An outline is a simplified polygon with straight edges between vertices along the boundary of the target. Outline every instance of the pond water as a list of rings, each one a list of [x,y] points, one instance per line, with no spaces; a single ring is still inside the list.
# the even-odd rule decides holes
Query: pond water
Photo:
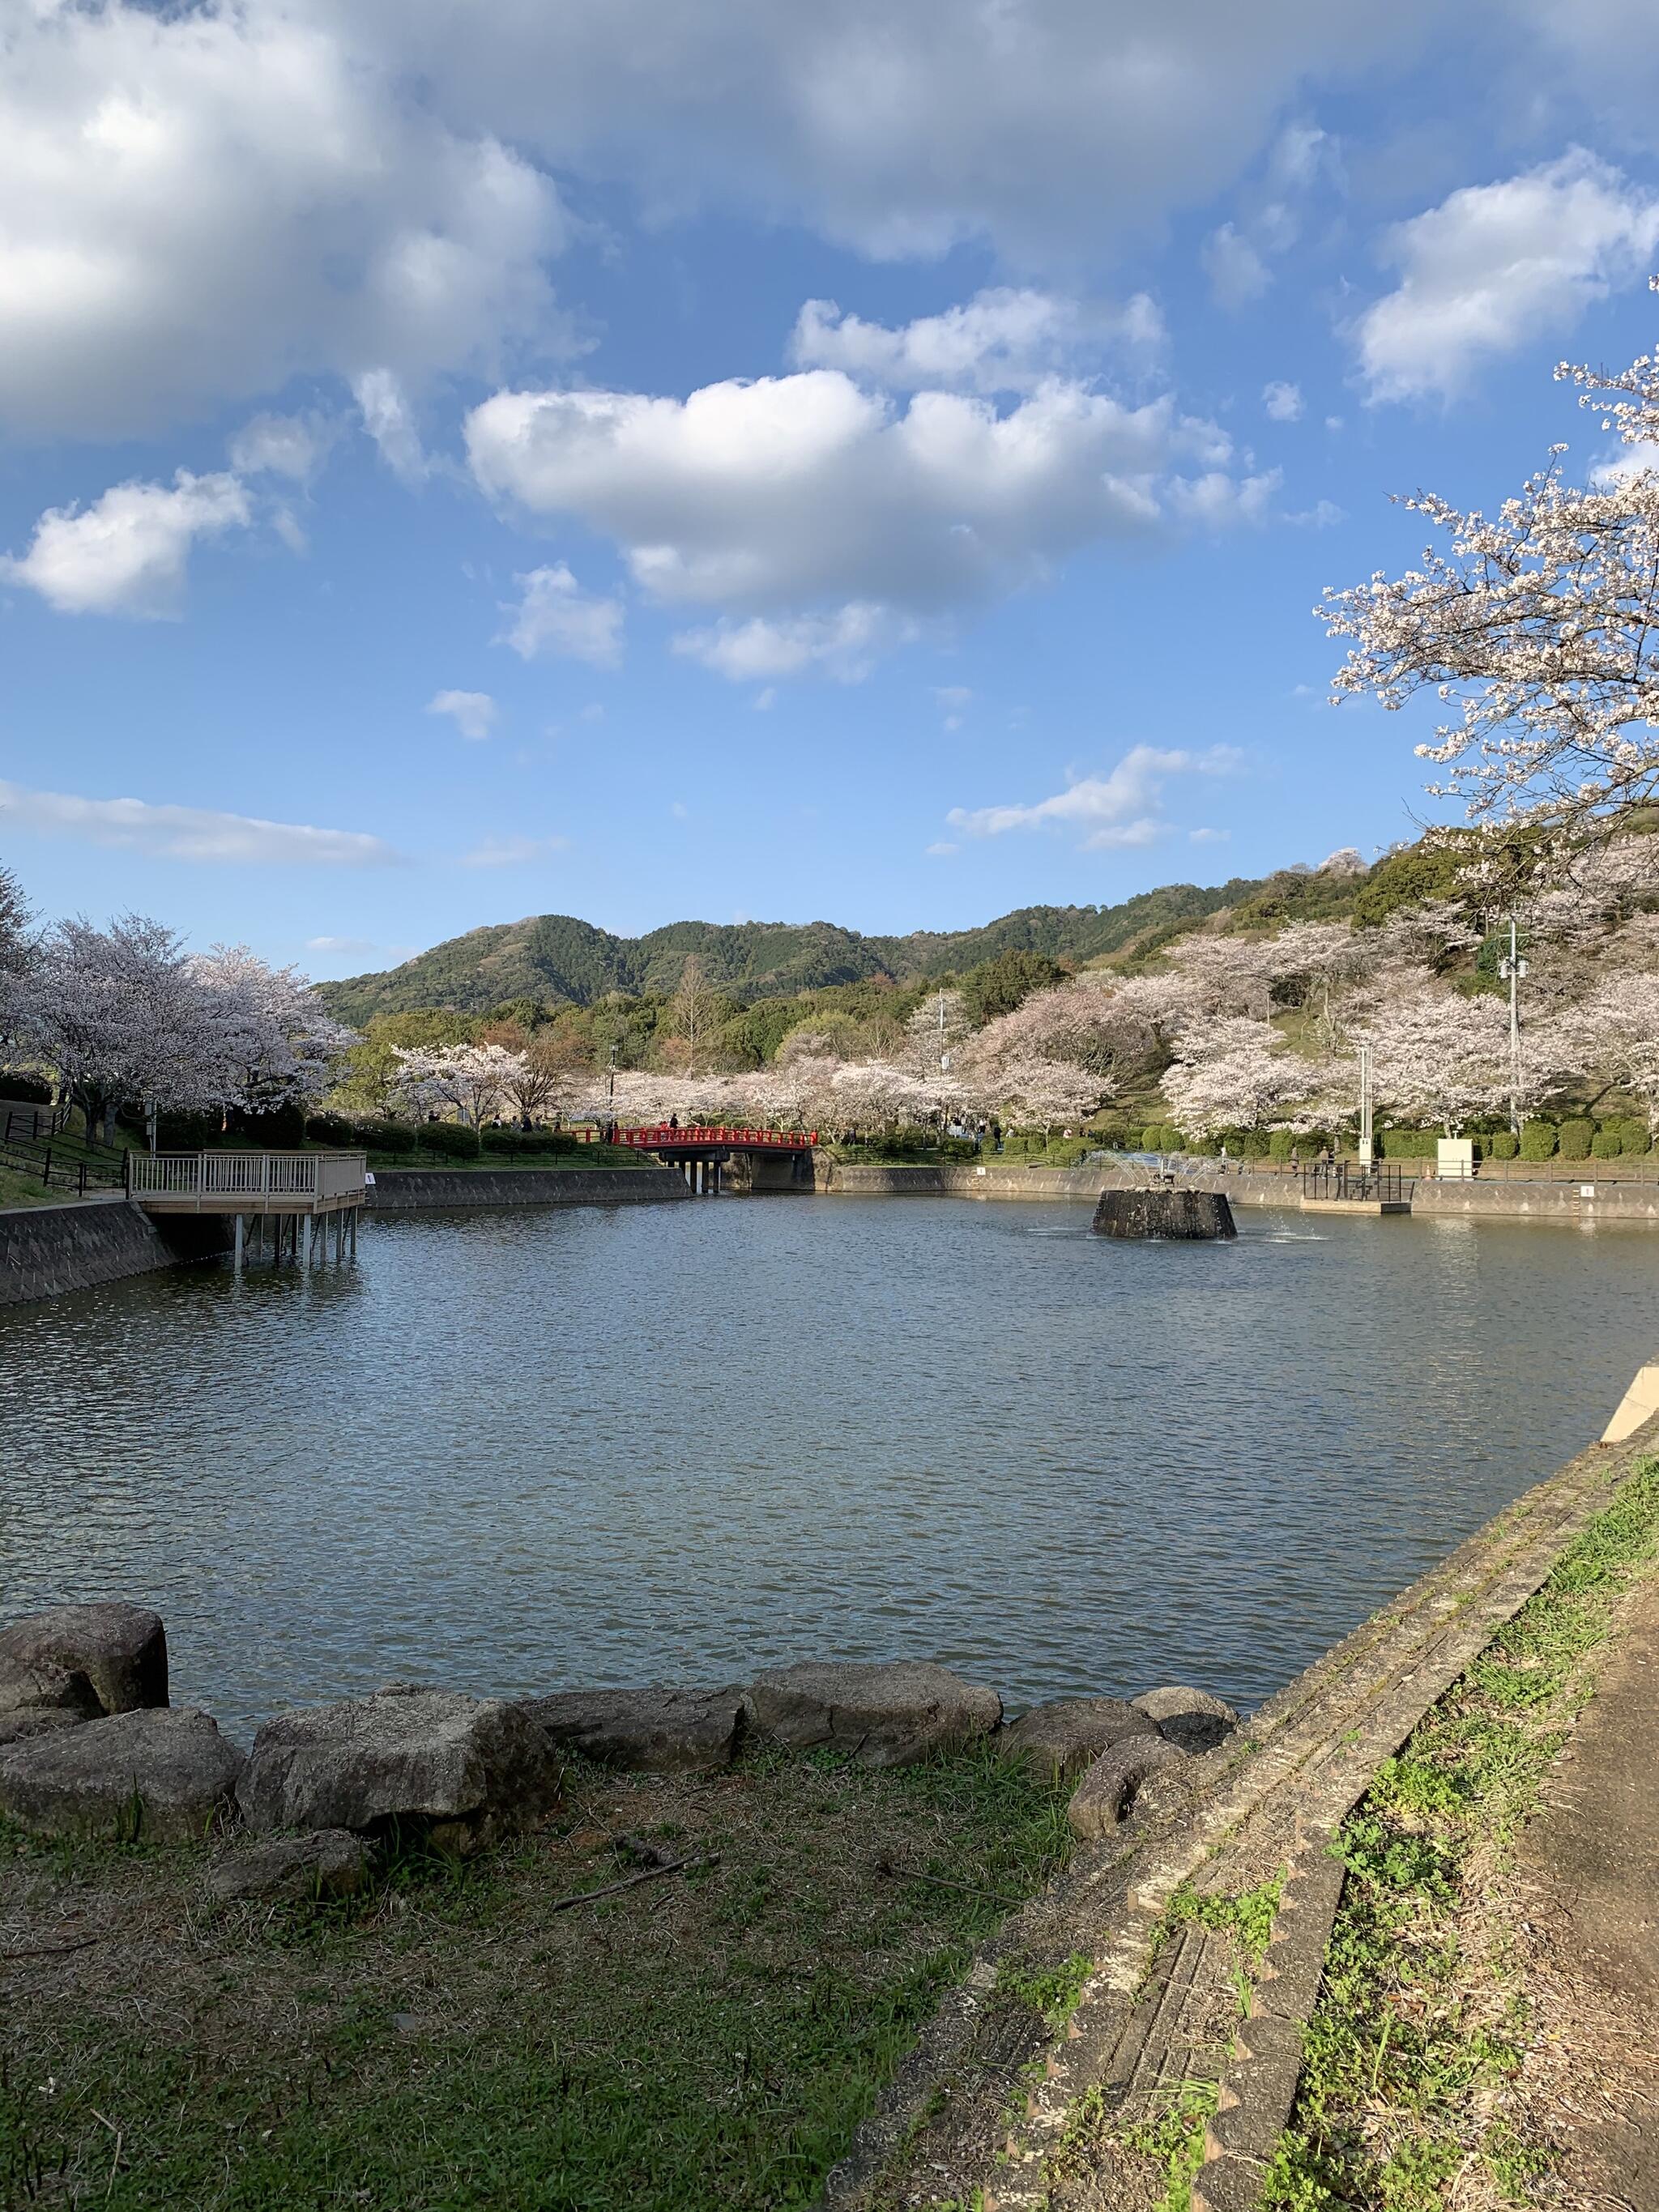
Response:
[[[1011,1702],[1190,1680],[1254,1704],[1511,1498],[1594,1438],[1658,1337],[1659,1243],[1648,1232],[1242,1214],[1237,1244],[1134,1246],[1091,1238],[1082,1206],[799,1198],[371,1219],[356,1269],[188,1267],[0,1314],[0,1617],[93,1595],[151,1602],[168,1620],[176,1702],[201,1702],[240,1731],[271,1711],[407,1679],[501,1693],[641,1680],[719,1680],[802,1656],[936,1656],[996,1685]]]

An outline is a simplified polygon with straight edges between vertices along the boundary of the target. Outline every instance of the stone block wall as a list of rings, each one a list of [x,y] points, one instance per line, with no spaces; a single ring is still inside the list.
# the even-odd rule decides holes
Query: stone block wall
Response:
[[[374,1188],[367,1194],[369,1209],[379,1212],[578,1204],[634,1204],[685,1200],[691,1194],[682,1176],[673,1168],[642,1166],[630,1169],[512,1170],[378,1170]]]
[[[214,1256],[229,1249],[230,1223],[213,1218],[178,1217],[161,1225],[118,1194],[81,1200],[29,1207],[0,1209],[0,1306],[26,1303],[89,1287],[191,1260]]]

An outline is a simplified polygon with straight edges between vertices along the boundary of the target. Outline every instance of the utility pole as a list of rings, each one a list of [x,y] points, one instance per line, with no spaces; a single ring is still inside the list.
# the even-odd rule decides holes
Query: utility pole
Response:
[[[1374,1145],[1371,1060],[1372,1048],[1369,1042],[1362,1041],[1358,1047],[1359,1066],[1359,1130],[1358,1151],[1359,1166],[1368,1170],[1374,1164]]]
[[[1518,982],[1528,972],[1528,963],[1519,957],[1516,916],[1513,909],[1510,920],[1510,947],[1508,956],[1499,963],[1499,976],[1509,983],[1510,1073],[1510,1118],[1511,1132],[1518,1136],[1522,1127],[1519,1106],[1521,1077],[1520,1030],[1518,1011]]]

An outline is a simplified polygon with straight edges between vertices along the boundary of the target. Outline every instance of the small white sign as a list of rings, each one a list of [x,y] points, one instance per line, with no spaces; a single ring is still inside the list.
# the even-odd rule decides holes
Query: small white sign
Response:
[[[1583,1198],[1594,1199],[1595,1195],[1596,1187],[1593,1184],[1579,1186],[1579,1195]]]
[[[983,1165],[978,1165],[975,1170],[976,1176],[983,1176],[988,1173],[987,1168]]]

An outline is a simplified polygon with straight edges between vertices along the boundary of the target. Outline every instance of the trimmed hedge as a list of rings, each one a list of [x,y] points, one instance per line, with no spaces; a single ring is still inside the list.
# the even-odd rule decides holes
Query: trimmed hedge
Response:
[[[1614,1128],[1603,1128],[1597,1131],[1591,1141],[1591,1157],[1599,1160],[1614,1159],[1621,1156],[1622,1141],[1620,1133]]]
[[[480,1155],[479,1133],[472,1127],[458,1123],[435,1122],[422,1125],[418,1132],[418,1143],[421,1149],[446,1158],[477,1158]]]
[[[1484,1150],[1486,1156],[1496,1160],[1511,1160],[1517,1158],[1520,1149],[1519,1139],[1510,1132],[1496,1133],[1485,1140]]]
[[[1559,1158],[1570,1161],[1581,1161],[1589,1157],[1595,1133],[1595,1125],[1587,1119],[1576,1117],[1561,1122],[1558,1133],[1557,1146]]]
[[[1522,1160],[1540,1162],[1555,1156],[1558,1142],[1558,1132],[1555,1123],[1546,1120],[1534,1119],[1524,1122],[1518,1154]]]

